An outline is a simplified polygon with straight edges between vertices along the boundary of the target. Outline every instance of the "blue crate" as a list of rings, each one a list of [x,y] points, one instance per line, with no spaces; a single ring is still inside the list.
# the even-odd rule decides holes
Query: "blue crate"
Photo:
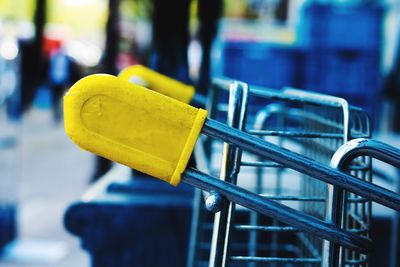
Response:
[[[338,49],[339,48],[355,48],[363,50],[378,50],[381,48],[384,8],[379,5],[367,5],[357,6],[311,3],[304,6],[298,29],[298,36],[299,42],[303,45],[311,47],[330,48]]]
[[[90,253],[92,267],[118,267],[185,266],[189,240],[193,197],[193,188],[183,185],[178,188],[152,178],[118,181],[103,178],[90,189],[91,199],[76,202],[69,207],[64,217],[64,222],[67,230],[81,239],[82,247]]]
[[[310,50],[305,57],[304,78],[304,83],[302,88],[342,97],[346,99],[352,104],[365,109],[369,114],[373,121],[377,120],[379,115],[378,113],[380,102],[378,100],[381,94],[382,81],[380,57],[378,52],[371,52],[358,50],[344,49],[330,49],[326,50]]]
[[[375,53],[366,53],[356,50],[345,50],[340,49],[336,50],[318,50],[310,51],[306,56],[306,61],[304,71],[304,82],[303,87],[306,89],[314,90],[329,94],[341,94],[354,95],[379,92],[381,87],[380,57]]]
[[[249,42],[225,42],[222,46],[222,75],[227,77],[244,81],[250,84],[274,88],[280,88],[284,86],[292,86],[296,87],[300,84],[299,77],[299,69],[301,65],[302,56],[302,52],[298,47],[277,45],[267,43]]]

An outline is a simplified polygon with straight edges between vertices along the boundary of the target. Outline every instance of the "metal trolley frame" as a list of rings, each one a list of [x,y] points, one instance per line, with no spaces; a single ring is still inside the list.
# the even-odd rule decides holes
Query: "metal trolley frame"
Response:
[[[362,110],[349,106],[344,99],[292,89],[286,89],[280,92],[263,88],[251,88],[250,93],[245,83],[232,83],[219,80],[214,83],[214,89],[231,88],[228,112],[228,124],[232,127],[274,142],[280,146],[295,150],[320,163],[328,164],[332,156],[340,146],[349,140],[361,137],[366,138],[370,137],[369,123],[368,118]],[[366,266],[368,259],[366,255],[327,241],[323,242],[312,235],[289,225],[283,225],[274,219],[268,221],[257,213],[236,205],[232,202],[226,200],[217,193],[211,191],[206,197],[206,205],[209,210],[221,212],[215,214],[214,222],[200,223],[193,227],[196,233],[201,229],[213,226],[210,258],[209,262],[194,253],[189,257],[189,266],[196,266],[196,260],[200,259],[197,266],[257,266],[262,263],[277,264],[288,266],[304,265],[309,266],[324,265],[335,266],[340,263],[350,266]],[[260,157],[252,158],[235,146],[224,144],[220,179],[246,187],[246,184],[240,184],[241,170],[252,168],[254,181],[252,191],[268,199],[283,202],[303,212],[332,223],[347,230],[367,237],[371,211],[371,204],[369,200],[351,193],[347,193],[340,187],[327,184],[297,173],[300,190],[294,194],[284,192],[282,185],[287,171],[283,165]],[[345,167],[351,174],[365,181],[371,182],[371,161],[367,156]],[[261,104],[258,113],[247,109],[247,101],[252,98],[262,98]],[[227,110],[223,105],[216,106],[218,91],[214,90],[214,99],[210,114],[218,118],[218,110]],[[206,241],[199,242],[199,235],[196,234],[192,246],[192,251],[199,248],[197,242],[207,249]],[[265,179],[271,180],[274,175],[276,185],[265,188]],[[245,213],[247,217],[246,223],[235,222]],[[247,112],[257,115],[246,123]],[[278,100],[285,104],[276,104]],[[238,255],[239,251],[246,255]],[[293,236],[288,240],[287,235]],[[199,214],[203,210],[198,208]]]

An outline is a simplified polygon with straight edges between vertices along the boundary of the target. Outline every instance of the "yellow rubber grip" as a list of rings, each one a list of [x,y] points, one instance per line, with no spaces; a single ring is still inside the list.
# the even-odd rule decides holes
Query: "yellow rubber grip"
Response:
[[[141,65],[134,65],[124,69],[120,72],[119,77],[125,80],[134,81],[138,78],[144,81],[146,87],[150,89],[158,92],[164,95],[168,96],[185,103],[190,103],[195,93],[195,87],[191,86],[178,81],[152,70]]]
[[[181,175],[186,167],[207,115],[207,111],[195,108],[179,101],[113,76],[102,74],[96,74],[84,78],[74,84],[64,97],[64,104],[65,128],[66,132],[75,143],[84,149],[168,182],[173,185],[178,185],[181,179]]]

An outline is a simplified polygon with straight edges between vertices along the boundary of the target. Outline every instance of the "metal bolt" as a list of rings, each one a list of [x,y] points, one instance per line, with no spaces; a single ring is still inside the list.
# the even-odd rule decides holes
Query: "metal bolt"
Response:
[[[224,203],[224,199],[223,198],[220,194],[216,193],[211,193],[207,198],[205,204],[208,211],[215,213],[221,211]]]

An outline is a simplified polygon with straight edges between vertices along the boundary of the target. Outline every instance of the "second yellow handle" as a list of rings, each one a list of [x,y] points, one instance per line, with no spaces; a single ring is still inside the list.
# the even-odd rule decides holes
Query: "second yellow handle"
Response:
[[[125,80],[133,82],[140,80],[144,82],[144,86],[152,90],[187,104],[190,103],[195,93],[195,89],[193,86],[185,84],[169,77],[152,70],[141,65],[133,65],[122,70],[119,77]]]

